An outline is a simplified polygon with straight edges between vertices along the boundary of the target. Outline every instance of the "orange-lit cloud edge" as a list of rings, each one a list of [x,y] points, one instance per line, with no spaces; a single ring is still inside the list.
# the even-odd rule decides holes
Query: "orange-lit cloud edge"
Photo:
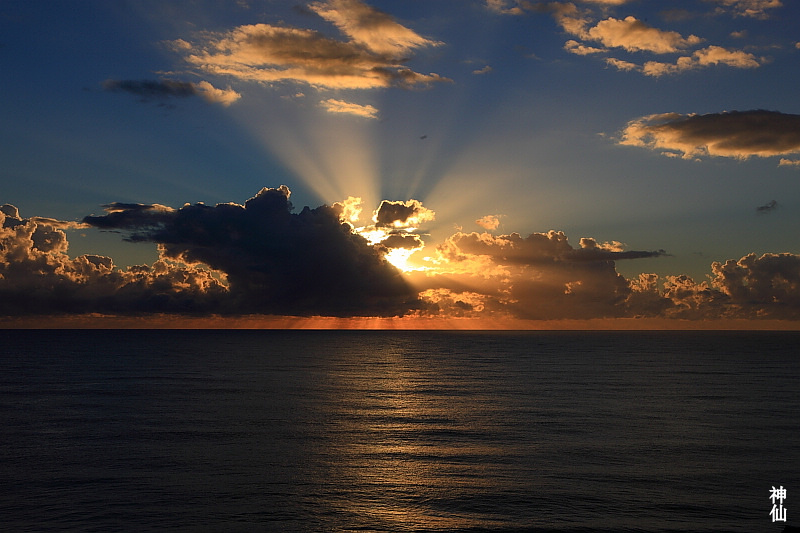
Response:
[[[120,316],[116,315],[85,314],[29,317],[0,317],[0,329],[176,329],[191,330],[195,329],[266,330],[368,330],[517,331],[646,331],[650,330],[675,331],[715,330],[738,331],[800,331],[800,321],[771,319],[750,320],[746,319],[721,319],[695,320],[664,318],[613,318],[544,320],[438,317],[357,317],[347,318],[314,316],[306,317],[256,315],[231,317],[209,316],[196,317],[181,315]]]

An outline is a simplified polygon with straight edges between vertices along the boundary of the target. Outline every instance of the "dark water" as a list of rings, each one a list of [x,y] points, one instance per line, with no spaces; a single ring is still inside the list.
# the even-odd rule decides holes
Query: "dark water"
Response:
[[[780,531],[784,523],[771,523],[769,491],[772,486],[787,488],[787,523],[798,525],[800,506],[800,335],[792,333],[580,333],[321,332],[193,331],[0,331],[0,529],[7,531],[409,531]]]

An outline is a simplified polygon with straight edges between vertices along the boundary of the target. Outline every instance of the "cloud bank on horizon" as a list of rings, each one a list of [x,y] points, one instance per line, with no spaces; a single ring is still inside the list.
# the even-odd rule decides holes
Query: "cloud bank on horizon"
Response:
[[[187,204],[177,209],[155,204],[112,203],[105,206],[106,215],[86,216],[80,224],[38,217],[23,218],[13,205],[0,206],[0,314],[8,316],[76,313],[125,314],[162,313],[213,315],[368,316],[402,316],[545,319],[573,319],[647,317],[703,319],[722,318],[800,319],[800,256],[792,254],[750,254],[738,260],[712,263],[710,281],[697,282],[683,275],[665,277],[644,273],[630,281],[616,271],[616,261],[664,256],[666,252],[625,250],[623,244],[583,237],[575,248],[563,232],[553,231],[528,235],[456,232],[404,273],[387,260],[393,250],[426,251],[418,226],[436,215],[416,200],[384,202],[373,212],[372,225],[357,227],[352,224],[354,200],[294,212],[287,186],[264,189],[243,204]],[[94,255],[69,256],[66,230],[91,227],[119,232],[129,241],[156,243],[160,257],[154,264],[115,268],[112,258]]]

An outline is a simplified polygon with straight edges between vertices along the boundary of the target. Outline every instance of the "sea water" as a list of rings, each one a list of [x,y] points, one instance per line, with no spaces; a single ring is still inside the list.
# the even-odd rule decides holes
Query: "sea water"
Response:
[[[0,331],[0,529],[7,531],[528,531],[779,532],[786,523],[772,522],[770,488],[784,487],[787,524],[800,518],[800,334],[765,332],[526,332],[242,331]]]

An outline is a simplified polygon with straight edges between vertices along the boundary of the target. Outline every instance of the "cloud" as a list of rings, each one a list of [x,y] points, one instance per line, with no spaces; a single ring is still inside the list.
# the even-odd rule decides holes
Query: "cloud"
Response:
[[[580,248],[572,248],[563,232],[534,233],[524,238],[517,234],[494,236],[484,233],[456,233],[437,248],[436,272],[414,273],[414,283],[427,306],[424,312],[452,316],[539,319],[572,319],[624,317],[641,317],[700,320],[719,319],[800,319],[800,255],[786,253],[750,254],[738,260],[712,263],[710,280],[699,283],[684,275],[667,276],[662,279],[655,274],[643,273],[628,281],[616,271],[615,260],[664,256],[664,251],[626,251],[620,242],[601,243],[589,238],[580,239]]]
[[[800,160],[792,160],[784,158],[781,158],[779,162],[779,166],[800,166]]]
[[[382,54],[393,57],[400,57],[417,48],[429,46],[437,46],[443,43],[424,38],[398,23],[389,15],[363,3],[358,0],[329,0],[325,2],[313,2],[309,7],[312,11],[333,24],[354,43],[360,45],[377,54]]]
[[[679,57],[675,63],[668,63],[652,61],[645,63],[640,69],[645,75],[657,77],[663,75],[674,74],[715,65],[724,65],[736,68],[758,68],[762,62],[752,54],[739,50],[731,50],[717,46],[710,46],[703,49],[695,51],[692,55]]]
[[[194,85],[203,98],[210,102],[222,104],[222,105],[227,107],[241,98],[241,94],[230,88],[230,86],[226,89],[220,89],[213,87],[208,81],[202,81]]]
[[[611,17],[598,23],[587,31],[581,33],[584,38],[602,43],[605,46],[612,48],[622,48],[630,52],[641,51],[647,51],[659,54],[673,53],[699,43],[703,40],[694,35],[684,38],[678,32],[658,30],[631,16],[621,20]]]
[[[498,228],[500,224],[499,215],[487,215],[475,221],[476,224],[483,228],[487,230],[494,230]]]
[[[534,233],[525,238],[516,233],[494,236],[487,233],[455,233],[439,246],[432,260],[438,268],[416,276],[413,281],[433,310],[444,313],[458,312],[459,316],[472,316],[489,313],[529,319],[606,317],[623,316],[626,312],[624,303],[631,290],[626,279],[616,272],[614,260],[661,256],[664,251],[622,251],[620,243],[599,243],[593,239],[582,239],[580,248],[573,248],[563,232],[551,231],[547,233]]]
[[[196,44],[181,40],[173,42],[173,49],[184,56],[187,62],[205,73],[232,78],[237,80],[270,83],[285,81],[305,84],[322,89],[367,89],[396,86],[411,87],[449,80],[436,74],[420,74],[404,66],[410,52],[423,47],[437,46],[442,43],[424,38],[393,20],[390,16],[356,0],[331,0],[311,4],[310,9],[336,26],[349,40],[343,41],[332,39],[314,30],[264,24],[243,25],[222,33],[206,33]]]
[[[679,155],[686,159],[704,156],[730,157],[740,159],[746,159],[752,156],[766,157],[792,154],[800,152],[800,115],[786,114],[774,111],[754,110],[717,113],[703,115],[670,113],[651,115],[630,121],[622,133],[620,144],[647,148],[660,151],[666,155]]]
[[[759,256],[750,253],[737,261],[729,260],[724,263],[716,262],[712,264],[712,271],[715,276],[711,284],[725,295],[728,314],[749,318],[800,318],[800,256],[787,253],[769,253]]]
[[[722,6],[719,10],[724,10],[729,7],[735,15],[756,18],[769,18],[770,14],[768,10],[782,7],[782,0],[716,0],[716,2]]]
[[[199,95],[209,102],[228,106],[240,98],[240,94],[229,88],[224,90],[213,87],[209,82],[203,81],[195,83],[164,79],[158,80],[119,80],[107,79],[102,85],[104,90],[114,92],[126,92],[140,97],[142,102],[147,102],[155,100],[167,100],[175,98],[187,98]]]
[[[634,0],[583,0],[585,3],[596,4],[604,6],[618,6],[623,5]]]
[[[276,189],[265,188],[243,205],[228,203],[211,207],[203,204],[187,205],[174,211],[135,204],[112,204],[108,215],[84,217],[84,223],[104,229],[114,228],[128,232],[130,240],[155,242],[161,247],[164,257],[175,262],[191,265],[203,264],[224,274],[228,284],[229,295],[222,309],[228,312],[335,316],[403,314],[416,304],[416,296],[394,268],[364,239],[352,231],[352,226],[340,222],[340,210],[325,206],[314,209],[305,208],[298,214],[292,213],[289,188],[283,186]]]
[[[378,208],[374,213],[373,220],[378,227],[386,227],[403,228],[416,227],[425,222],[433,220],[435,216],[434,212],[424,206],[417,200],[412,199],[404,202],[383,200]]]
[[[344,217],[354,217],[359,200],[352,197],[342,203],[293,213],[289,190],[284,186],[274,189],[265,188],[244,204],[190,205],[175,209],[155,204],[108,203],[105,215],[85,217],[84,222],[64,222],[41,217],[22,218],[14,205],[0,205],[0,315],[15,316],[93,313],[124,315],[162,314],[193,315],[395,316],[399,315],[531,319],[641,317],[693,319],[800,319],[800,255],[785,253],[748,254],[740,259],[712,263],[708,280],[698,283],[686,275],[660,276],[644,273],[628,280],[616,271],[616,261],[662,257],[665,251],[627,250],[623,243],[583,237],[575,248],[563,232],[498,235],[456,232],[434,248],[423,267],[402,274],[386,261],[391,257],[401,262],[424,246],[423,236],[412,232],[412,227],[434,215],[417,201],[383,202],[375,212],[373,229],[383,231],[378,241],[370,245]],[[121,232],[130,240],[156,243],[160,258],[152,264],[118,269],[109,256],[89,255],[69,257],[66,229],[89,226]],[[761,206],[767,211],[777,208],[776,201]]]
[[[329,99],[322,101],[320,105],[330,113],[336,113],[349,114],[370,119],[377,119],[378,110],[373,105],[362,105],[348,102],[336,99]]]
[[[773,211],[778,208],[779,204],[775,200],[771,200],[765,204],[760,206],[756,208],[757,213],[761,214],[765,214]]]
[[[584,0],[585,7],[579,7],[573,2],[535,2],[523,0],[511,1],[487,1],[487,7],[495,12],[518,15],[529,12],[550,14],[563,31],[575,37],[565,42],[564,50],[575,55],[588,56],[615,55],[603,58],[605,63],[622,71],[634,71],[653,77],[672,75],[717,65],[723,65],[735,68],[757,68],[766,60],[743,50],[729,49],[715,44],[691,51],[706,40],[696,35],[685,36],[676,31],[658,29],[631,15],[622,18],[608,17],[597,21],[598,7],[600,13],[605,14],[609,9],[629,3],[623,0]],[[766,9],[779,6],[781,2],[733,0],[718,0],[739,13],[764,13]],[[660,61],[650,60],[640,63],[616,55],[623,52],[631,54],[645,53],[663,55],[682,54],[673,61]],[[688,17],[686,11],[661,12],[665,19],[674,21]],[[745,33],[739,32],[738,37],[744,37]],[[599,47],[587,43],[598,43]]]
[[[608,51],[605,49],[588,46],[577,41],[573,40],[567,40],[564,46],[564,49],[571,53],[578,55],[588,55],[602,53]]]
[[[637,65],[633,63],[618,59],[614,58],[607,58],[606,61],[607,64],[616,68],[622,71],[630,71],[638,69]]]
[[[21,218],[17,209],[7,204],[0,208],[0,314],[11,315],[78,313],[203,313],[218,309],[227,292],[220,274],[202,267],[177,264],[162,257],[151,266],[134,266],[124,270],[116,269],[111,258],[97,255],[84,255],[74,258],[69,258],[67,237],[63,229],[84,226],[71,222],[61,222],[39,217]]]
[[[486,0],[486,6],[491,10],[499,13],[513,15],[520,15],[524,13],[523,9],[520,6],[512,4],[518,3],[508,0]]]

